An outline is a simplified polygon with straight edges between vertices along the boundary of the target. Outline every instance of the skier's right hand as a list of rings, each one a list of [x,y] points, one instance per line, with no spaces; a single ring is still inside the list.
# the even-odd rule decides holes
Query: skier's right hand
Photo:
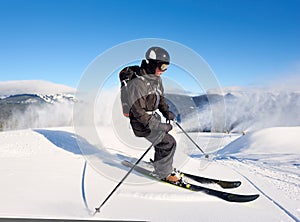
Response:
[[[171,124],[167,123],[160,123],[158,128],[166,133],[167,133],[173,129],[171,128],[173,128]]]

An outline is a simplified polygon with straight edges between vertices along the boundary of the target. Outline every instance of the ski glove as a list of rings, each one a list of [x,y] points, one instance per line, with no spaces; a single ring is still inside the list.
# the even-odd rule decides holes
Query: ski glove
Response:
[[[163,113],[164,117],[168,120],[174,120],[176,116],[175,115],[174,113],[170,111],[165,111],[167,112]]]
[[[158,129],[164,131],[166,133],[167,133],[173,129],[171,128],[173,128],[171,124],[165,123],[160,123],[158,127]]]

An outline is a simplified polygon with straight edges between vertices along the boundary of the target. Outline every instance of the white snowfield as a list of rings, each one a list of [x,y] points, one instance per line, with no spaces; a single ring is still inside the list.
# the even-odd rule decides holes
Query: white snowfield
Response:
[[[222,139],[223,143],[213,160],[205,161],[191,142],[184,141],[188,149],[183,149],[179,144],[177,152],[181,157],[175,161],[176,166],[187,172],[215,178],[230,180],[239,180],[243,183],[238,189],[226,190],[243,194],[260,194],[259,198],[253,202],[243,203],[230,203],[201,192],[196,193],[167,184],[157,182],[133,172],[93,218],[91,214],[104,200],[126,173],[128,169],[120,164],[120,160],[132,157],[139,157],[145,150],[129,148],[119,142],[107,131],[106,138],[109,142],[105,143],[106,149],[95,147],[81,139],[89,149],[89,156],[83,156],[76,142],[76,135],[72,128],[56,128],[34,129],[0,132],[0,170],[1,174],[0,193],[0,218],[43,218],[101,220],[113,220],[180,221],[271,221],[300,221],[300,139],[300,127],[284,127],[282,128],[269,128],[249,133],[243,136],[223,134],[212,135],[208,133],[198,134],[190,134],[199,145],[207,143],[207,137],[212,141]],[[178,139],[184,135],[179,133],[174,135]],[[150,153],[147,158],[154,154]]]

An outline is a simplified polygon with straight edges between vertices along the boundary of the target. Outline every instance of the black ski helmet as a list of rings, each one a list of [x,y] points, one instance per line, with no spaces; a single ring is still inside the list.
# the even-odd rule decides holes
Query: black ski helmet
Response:
[[[160,62],[168,64],[170,63],[170,57],[168,52],[164,49],[160,47],[155,46],[150,48],[149,48],[146,53],[145,56],[148,61],[151,60],[153,60],[157,62]]]

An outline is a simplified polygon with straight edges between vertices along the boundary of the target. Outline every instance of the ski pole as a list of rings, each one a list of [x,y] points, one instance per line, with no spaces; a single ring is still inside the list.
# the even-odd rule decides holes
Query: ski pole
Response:
[[[113,194],[129,175],[138,164],[145,156],[149,151],[152,147],[156,141],[153,143],[152,143],[144,153],[136,162],[127,173],[122,179],[111,192],[101,204],[98,208],[95,208],[95,213],[94,211],[93,216],[97,213],[99,213],[101,208],[103,207],[103,206]]]
[[[206,153],[200,148],[198,144],[196,144],[196,143],[187,133],[181,126],[177,121],[174,121],[176,124],[182,131],[191,141],[205,156],[205,158],[209,158],[209,155],[208,154],[204,154]]]

